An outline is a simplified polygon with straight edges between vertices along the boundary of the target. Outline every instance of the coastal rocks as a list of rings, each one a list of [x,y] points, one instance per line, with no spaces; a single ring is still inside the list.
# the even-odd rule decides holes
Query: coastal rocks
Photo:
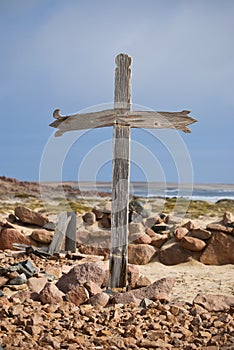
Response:
[[[200,257],[200,262],[210,265],[215,265],[234,264],[234,237],[230,235],[226,234],[222,232],[216,231],[210,239],[207,247]]]
[[[144,265],[151,261],[153,257],[154,257],[156,253],[156,249],[154,247],[147,244],[129,244],[128,247],[128,260],[130,264],[143,265]]]
[[[21,206],[17,206],[19,207],[15,208],[15,216],[19,218],[19,220],[23,222],[24,223],[35,225],[42,227],[49,222],[49,219],[45,216],[28,208]]]
[[[9,249],[14,250],[13,244],[15,243],[24,244],[30,246],[31,244],[31,240],[27,237],[21,233],[14,229],[6,228],[8,229],[5,229],[1,230],[0,235],[0,250],[4,250]]]
[[[159,256],[159,261],[164,264],[167,265],[174,265],[189,261],[190,256],[190,253],[182,247],[181,247],[180,243],[176,242],[174,238],[172,238],[162,246],[158,254]]]
[[[101,286],[103,282],[105,276],[105,272],[104,268],[103,268],[97,264],[93,263],[83,263],[85,264],[80,264],[75,266],[66,274],[61,277],[56,284],[56,285],[59,289],[65,293],[66,293],[70,290],[78,286],[83,285],[87,282],[91,281],[95,283],[99,286]]]
[[[38,229],[40,230],[35,230],[32,232],[30,237],[37,242],[48,244],[52,241],[54,234],[52,231],[48,231],[44,229]]]

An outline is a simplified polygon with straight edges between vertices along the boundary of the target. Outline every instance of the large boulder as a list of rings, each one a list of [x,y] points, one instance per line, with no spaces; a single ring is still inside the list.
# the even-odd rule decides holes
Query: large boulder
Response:
[[[224,232],[220,232],[215,232],[209,241],[208,245],[202,254],[200,258],[200,262],[201,262],[208,265],[215,265],[234,264],[234,237],[228,234],[222,233]]]
[[[130,264],[143,265],[144,265],[150,262],[155,255],[156,254],[156,250],[154,247],[147,244],[129,244],[128,247],[128,261]]]
[[[65,293],[78,286],[83,285],[88,282],[93,282],[100,286],[102,285],[105,275],[105,269],[96,263],[82,263],[84,264],[79,264],[75,266],[66,274],[61,277],[56,284],[56,285],[59,289]]]
[[[174,265],[182,263],[188,261],[191,255],[191,253],[190,253],[182,247],[181,247],[180,243],[176,242],[174,238],[172,238],[162,246],[159,252],[159,261],[164,264],[167,265]]]
[[[49,222],[49,221],[48,217],[45,216],[28,208],[22,206],[18,206],[15,210],[15,216],[19,218],[23,223],[26,223],[43,227],[43,226]]]
[[[13,246],[14,243],[24,244],[30,246],[31,246],[31,240],[27,237],[21,233],[14,229],[6,228],[8,229],[3,229],[0,233],[0,250],[4,250],[9,249],[13,250],[15,249]]]

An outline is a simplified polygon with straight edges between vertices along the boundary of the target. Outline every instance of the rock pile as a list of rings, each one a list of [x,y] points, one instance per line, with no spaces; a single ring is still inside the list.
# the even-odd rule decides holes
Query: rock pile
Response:
[[[182,219],[168,215],[163,214],[147,217],[148,213],[143,211],[140,205],[135,203],[133,208],[139,212],[130,211],[129,235],[128,258],[130,263],[140,265],[146,264],[156,257],[165,265],[173,265],[185,262],[193,258],[197,259],[202,263],[211,265],[234,264],[234,258],[233,253],[234,249],[234,219],[231,213],[225,212],[222,220],[218,223],[214,223],[208,224],[206,228],[200,227],[196,227],[192,221],[182,222]],[[86,213],[83,217],[83,225],[81,225],[77,233],[77,239],[79,251],[85,254],[95,254],[102,255],[108,260],[110,252],[110,230],[108,230],[110,223],[110,213],[95,208],[92,212]],[[108,219],[108,225],[105,224]]]
[[[143,207],[136,201],[130,204],[129,218],[130,216],[129,231],[128,258],[129,264],[143,265],[148,263],[155,258],[165,265],[174,265],[189,261],[192,258],[197,259],[204,264],[213,265],[234,264],[234,258],[233,253],[234,249],[234,216],[229,212],[225,212],[221,221],[217,223],[211,223],[203,227],[197,227],[193,221],[186,221],[180,218],[162,214],[154,215],[149,216],[148,211],[143,209]],[[42,246],[49,247],[54,235],[55,225],[44,215],[24,207],[17,207],[15,210],[15,216],[11,214],[7,220],[0,222],[0,250],[13,249],[13,243],[36,246]],[[95,208],[91,211],[77,217],[77,229],[76,238],[78,251],[82,254],[99,255],[104,257],[104,260],[108,260],[110,255],[110,237],[111,215],[109,202],[107,206],[104,210]],[[14,222],[23,225],[27,225],[31,227],[31,234],[26,236],[14,228]]]

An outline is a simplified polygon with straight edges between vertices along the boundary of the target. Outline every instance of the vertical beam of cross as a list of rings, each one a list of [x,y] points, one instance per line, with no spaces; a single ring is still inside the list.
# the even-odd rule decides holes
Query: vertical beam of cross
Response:
[[[130,166],[129,162],[130,156],[130,126],[119,122],[117,117],[116,124],[114,125],[113,142],[112,178],[112,208],[111,243],[110,266],[110,288],[122,288],[126,287],[127,277],[127,258],[128,236],[128,216],[129,194],[129,184]],[[125,111],[131,111],[131,57],[120,53],[116,58],[115,82],[114,105],[114,109],[121,114]]]

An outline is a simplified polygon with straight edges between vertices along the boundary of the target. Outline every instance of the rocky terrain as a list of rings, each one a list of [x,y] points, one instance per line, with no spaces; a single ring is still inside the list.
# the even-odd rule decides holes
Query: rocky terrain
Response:
[[[80,191],[67,184],[62,189],[52,184],[46,184],[47,202],[46,206],[40,195],[41,187],[36,183],[31,183],[0,177],[0,184],[0,348],[7,349],[142,349],[205,349],[209,350],[234,349],[234,266],[233,262],[234,236],[234,223],[232,202],[224,201],[213,206],[205,203],[203,215],[194,213],[198,203],[192,205],[186,216],[182,217],[171,211],[172,201],[165,201],[161,212],[162,198],[150,203],[150,211],[144,200],[134,199],[129,204],[129,234],[127,287],[122,290],[113,290],[109,288],[109,270],[111,207],[108,195],[103,193],[97,200],[93,193],[87,193],[88,198],[80,197]],[[76,252],[66,252],[64,240],[59,249],[50,253],[50,248],[56,236],[55,232],[58,225],[58,213],[68,207],[76,212]]]

